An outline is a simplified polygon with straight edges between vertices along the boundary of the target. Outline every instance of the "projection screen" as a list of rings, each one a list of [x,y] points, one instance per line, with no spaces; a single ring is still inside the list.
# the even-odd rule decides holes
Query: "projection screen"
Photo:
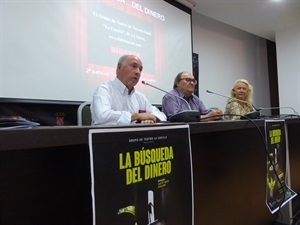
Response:
[[[74,101],[90,101],[95,90],[100,83],[116,78],[115,70],[119,57],[124,54],[133,54],[138,56],[142,59],[144,68],[140,81],[136,88],[147,96],[153,104],[161,104],[162,97],[165,93],[142,84],[141,81],[145,81],[167,91],[171,90],[175,76],[181,71],[192,71],[192,48],[191,11],[185,7],[179,8],[163,0],[133,0],[55,1],[9,0],[11,1],[1,1],[1,60],[0,83],[0,98],[7,98],[55,100]]]

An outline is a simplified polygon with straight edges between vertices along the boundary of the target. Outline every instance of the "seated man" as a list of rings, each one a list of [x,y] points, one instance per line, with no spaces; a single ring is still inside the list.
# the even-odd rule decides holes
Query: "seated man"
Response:
[[[134,89],[134,87],[139,81],[143,67],[141,60],[137,56],[131,55],[124,55],[119,59],[116,70],[116,78],[112,81],[107,82],[100,85],[95,92],[93,96],[93,100],[91,106],[92,124],[95,125],[99,124],[104,125],[121,125],[130,124],[131,122],[152,123],[160,121],[166,121],[166,117],[164,113],[160,112],[155,106],[151,105],[148,99],[141,93]]]
[[[198,110],[200,113],[200,121],[205,121],[218,120],[222,119],[222,111],[218,109],[210,110],[206,109],[203,103],[194,93],[197,82],[192,74],[188,72],[180,72],[175,78],[173,87],[174,89],[164,96],[162,102],[162,110],[166,115],[168,119],[172,116],[184,110]],[[175,95],[181,98],[174,97],[174,95]],[[185,99],[186,101],[182,100]]]

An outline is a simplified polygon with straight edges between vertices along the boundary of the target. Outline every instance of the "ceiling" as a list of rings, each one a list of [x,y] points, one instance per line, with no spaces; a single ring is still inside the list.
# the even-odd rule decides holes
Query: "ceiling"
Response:
[[[275,42],[275,32],[300,22],[300,0],[182,0],[187,2],[192,10],[198,13],[233,26],[256,35]],[[300,26],[299,31],[300,33]]]

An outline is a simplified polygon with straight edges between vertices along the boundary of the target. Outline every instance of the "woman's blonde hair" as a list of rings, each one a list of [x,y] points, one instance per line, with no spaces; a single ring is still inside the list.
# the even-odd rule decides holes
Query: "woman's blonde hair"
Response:
[[[231,90],[230,95],[231,98],[235,98],[234,91],[235,88],[237,84],[238,83],[240,82],[246,84],[248,88],[247,97],[246,95],[245,101],[246,101],[252,104],[253,102],[253,87],[247,80],[243,79],[240,79],[236,80]]]

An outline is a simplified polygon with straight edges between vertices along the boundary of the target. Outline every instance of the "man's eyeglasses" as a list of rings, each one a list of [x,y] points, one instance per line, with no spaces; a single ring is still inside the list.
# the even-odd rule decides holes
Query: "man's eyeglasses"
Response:
[[[189,83],[194,83],[196,85],[197,84],[197,80],[196,80],[192,78],[182,78],[179,80],[184,80]]]

